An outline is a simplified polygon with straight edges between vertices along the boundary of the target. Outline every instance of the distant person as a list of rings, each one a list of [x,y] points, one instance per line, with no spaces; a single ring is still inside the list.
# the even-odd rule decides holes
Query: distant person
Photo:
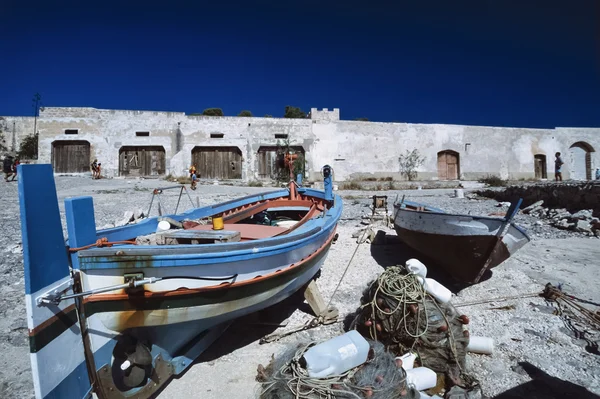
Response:
[[[596,180],[600,180],[600,168],[597,168],[595,174],[595,178]]]
[[[191,183],[191,188],[192,190],[196,190],[197,182],[197,176],[195,172],[194,172],[191,177],[192,182]]]
[[[97,168],[96,178],[99,179],[101,179],[101,163],[98,163]]]
[[[196,168],[194,164],[192,164],[189,169],[189,172],[190,177],[191,179],[192,175],[196,174]]]
[[[3,163],[3,171],[5,175],[5,181],[8,182],[8,178],[12,176],[13,174],[12,166],[13,164],[12,157],[8,155],[4,158]]]
[[[92,179],[96,179],[97,177],[98,167],[98,163],[97,159],[94,159],[90,166],[91,167],[92,175]]]
[[[17,177],[17,168],[20,163],[20,161],[17,157],[13,163],[12,168],[13,173],[12,180],[10,181],[14,181]]]
[[[561,154],[560,152],[556,152],[555,157],[555,181],[562,181],[562,166],[564,163],[561,158]]]

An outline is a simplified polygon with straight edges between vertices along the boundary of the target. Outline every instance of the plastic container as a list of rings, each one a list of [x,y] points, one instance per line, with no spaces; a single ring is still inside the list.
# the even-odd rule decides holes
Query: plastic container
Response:
[[[274,224],[276,226],[286,228],[290,228],[297,224],[298,222],[299,221],[291,220],[282,220],[278,221],[275,221]]]
[[[306,363],[306,369],[310,377],[315,378],[322,378],[334,375],[339,375],[365,362],[367,359],[370,348],[369,343],[355,329],[344,334],[314,346],[307,350],[303,357]]]
[[[415,360],[416,360],[416,356],[414,353],[410,352],[395,358],[395,360],[399,360],[398,359],[402,361],[402,367],[404,370],[408,370],[413,369]]]
[[[157,228],[157,232],[170,230],[169,229],[171,228],[171,224],[167,221],[164,220],[159,222]]]
[[[416,389],[420,391],[428,389],[436,386],[437,382],[437,377],[436,373],[432,370],[428,368],[424,367],[418,367],[406,371],[407,377],[407,383],[415,386]]]
[[[425,265],[421,262],[418,260],[413,258],[406,261],[405,266],[408,271],[413,274],[426,278],[427,273],[427,269]]]
[[[492,338],[477,336],[470,336],[468,345],[466,349],[470,352],[483,354],[487,354],[491,355],[493,353],[494,345],[494,341]]]
[[[430,278],[423,279],[422,277],[418,276],[418,279],[424,287],[426,292],[433,296],[438,302],[442,303],[446,303],[450,301],[452,296],[452,292],[444,286],[435,280]]]
[[[212,220],[213,230],[223,230],[224,228],[224,223],[223,216],[221,215],[216,215],[212,217]]]

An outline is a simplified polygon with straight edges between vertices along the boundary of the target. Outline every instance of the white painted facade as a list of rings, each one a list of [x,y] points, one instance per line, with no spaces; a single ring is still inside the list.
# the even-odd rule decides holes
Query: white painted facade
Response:
[[[385,123],[340,120],[340,109],[326,110],[311,109],[310,118],[302,119],[191,116],[176,112],[131,111],[80,108],[45,107],[37,121],[39,136],[39,163],[50,163],[52,159],[52,142],[66,140],[83,140],[90,143],[90,157],[98,159],[103,165],[103,173],[108,176],[118,176],[119,149],[124,146],[163,146],[166,156],[166,173],[177,176],[185,175],[191,161],[193,148],[197,146],[236,146],[242,153],[242,180],[258,180],[258,165],[257,152],[260,146],[277,146],[276,135],[287,134],[292,145],[303,147],[306,153],[308,179],[317,179],[321,167],[326,164],[334,166],[335,180],[339,181],[371,177],[392,177],[400,181],[399,156],[416,148],[426,159],[419,169],[418,179],[438,179],[437,160],[439,151],[452,150],[459,154],[460,179],[471,180],[488,175],[498,175],[506,179],[534,178],[534,155],[546,155],[547,175],[549,179],[554,179],[554,154],[561,151],[564,162],[563,179],[585,177],[581,170],[586,151],[570,150],[573,144],[582,142],[587,144],[592,171],[600,165],[600,128],[566,128],[544,129],[510,128],[433,124]],[[3,117],[4,129],[15,126],[17,147],[22,137],[33,132],[33,117]],[[137,137],[136,132],[150,132],[149,137]],[[65,134],[66,129],[77,129],[77,134]],[[221,134],[223,138],[211,138],[211,134]]]

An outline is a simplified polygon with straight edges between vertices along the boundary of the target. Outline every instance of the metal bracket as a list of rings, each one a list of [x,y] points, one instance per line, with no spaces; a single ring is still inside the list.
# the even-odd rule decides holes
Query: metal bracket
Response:
[[[58,305],[60,302],[60,297],[67,291],[72,288],[74,284],[74,280],[71,278],[62,283],[36,298],[35,301],[38,307],[46,305]]]

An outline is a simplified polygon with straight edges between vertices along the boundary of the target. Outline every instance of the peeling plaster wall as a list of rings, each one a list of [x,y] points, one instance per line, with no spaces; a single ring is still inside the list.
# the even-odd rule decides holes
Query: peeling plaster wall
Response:
[[[440,151],[451,150],[459,153],[460,177],[469,181],[491,174],[514,179],[534,177],[534,157],[537,153],[546,155],[548,179],[554,179],[554,153],[560,151],[566,164],[563,169],[563,178],[568,179],[570,175],[569,147],[580,140],[588,144],[597,151],[591,153],[592,168],[600,166],[600,128],[572,128],[536,129],[427,124],[388,123],[339,120],[340,109],[326,110],[311,109],[311,119],[189,116],[179,112],[108,110],[89,108],[59,108],[45,107],[38,119],[38,130],[40,134],[39,162],[51,163],[52,143],[59,140],[84,140],[90,143],[91,158],[98,158],[107,176],[117,176],[119,149],[124,146],[161,146],[165,149],[167,174],[185,175],[192,160],[192,150],[197,146],[233,146],[239,148],[243,155],[242,176],[245,181],[258,179],[258,151],[261,146],[276,146],[278,142],[274,135],[289,135],[291,145],[303,147],[306,153],[307,177],[314,180],[320,179],[319,171],[324,164],[333,165],[335,179],[339,181],[369,176],[401,178],[399,167],[399,156],[416,148],[426,159],[418,171],[418,179],[438,179],[437,156]],[[18,127],[19,139],[33,130],[33,118],[20,118],[6,117],[5,121],[10,127],[13,120]],[[78,135],[65,135],[65,129],[79,129]],[[136,131],[149,131],[150,137],[136,137]],[[223,134],[223,138],[211,138],[211,133]]]

